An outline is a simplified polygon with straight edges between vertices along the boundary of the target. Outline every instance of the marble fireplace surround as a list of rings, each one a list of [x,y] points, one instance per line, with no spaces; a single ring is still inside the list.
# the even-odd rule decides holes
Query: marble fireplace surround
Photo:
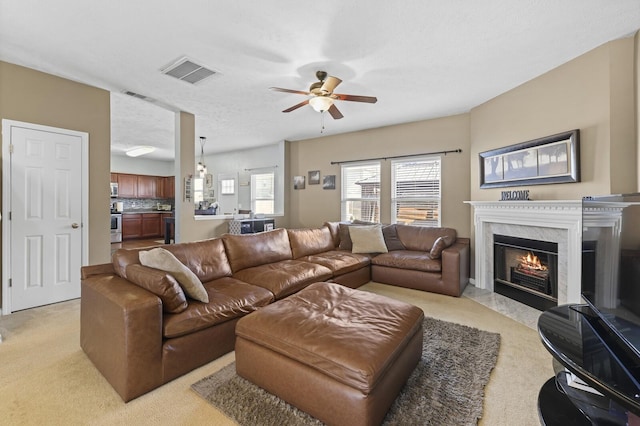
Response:
[[[475,287],[492,291],[494,287],[494,279],[493,238],[495,234],[558,243],[558,304],[581,303],[580,291],[582,240],[582,200],[546,200],[540,201],[468,201],[474,208],[475,240]]]

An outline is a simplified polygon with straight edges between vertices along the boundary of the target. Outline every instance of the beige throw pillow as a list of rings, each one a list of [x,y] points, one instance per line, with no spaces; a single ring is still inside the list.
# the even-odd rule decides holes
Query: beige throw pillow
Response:
[[[353,226],[349,227],[349,232],[352,243],[352,253],[387,253],[388,251],[384,239],[381,225],[371,225],[367,226]]]
[[[208,303],[209,301],[208,295],[203,285],[196,275],[188,267],[183,264],[170,252],[162,248],[155,248],[150,251],[139,251],[139,258],[142,265],[168,272],[176,279],[187,295],[193,299],[203,302]]]

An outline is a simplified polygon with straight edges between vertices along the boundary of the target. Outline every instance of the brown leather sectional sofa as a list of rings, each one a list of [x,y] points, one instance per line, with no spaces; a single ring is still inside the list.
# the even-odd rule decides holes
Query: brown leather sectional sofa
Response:
[[[209,303],[188,300],[173,277],[166,272],[141,265],[138,254],[141,249],[119,250],[114,254],[112,263],[82,267],[81,324],[81,347],[94,364],[125,402],[131,400],[227,353],[234,349],[236,321],[253,311],[296,292],[314,282],[329,281],[356,288],[371,280],[459,297],[467,284],[469,275],[469,239],[456,237],[455,230],[446,228],[422,228],[391,224],[385,228],[385,242],[397,249],[381,254],[358,254],[344,249],[346,225],[333,222],[316,229],[281,229],[252,235],[225,235],[219,238],[202,241],[163,246],[192,271],[202,282],[209,297]],[[440,244],[439,257],[433,256],[434,246]]]

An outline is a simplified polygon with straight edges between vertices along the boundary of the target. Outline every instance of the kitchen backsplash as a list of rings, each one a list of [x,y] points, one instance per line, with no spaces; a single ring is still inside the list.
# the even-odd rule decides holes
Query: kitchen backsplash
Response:
[[[168,204],[172,205],[172,211],[174,207],[173,205],[174,199],[142,199],[120,198],[112,198],[110,203],[119,202],[123,202],[123,206],[124,210],[142,209],[143,210],[155,210],[158,204]]]

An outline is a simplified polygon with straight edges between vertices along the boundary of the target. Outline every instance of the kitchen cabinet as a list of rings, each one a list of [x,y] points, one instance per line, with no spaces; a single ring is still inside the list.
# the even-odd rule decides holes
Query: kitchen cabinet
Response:
[[[118,196],[121,198],[138,198],[138,176],[129,174],[117,174],[118,182]]]
[[[157,193],[156,189],[157,177],[155,176],[137,175],[137,198],[157,198]]]
[[[162,235],[162,231],[161,222],[162,222],[160,213],[141,213],[142,219],[142,237],[145,238],[159,237]]]
[[[118,198],[135,198],[158,199],[170,199],[175,198],[175,176],[170,176],[164,177],[160,176],[140,175],[116,173],[111,173],[111,182],[118,182]]]
[[[164,197],[162,198],[175,198],[175,177],[173,176],[169,176],[164,178]]]
[[[122,214],[122,236],[123,240],[141,238],[142,236],[142,214]]]

